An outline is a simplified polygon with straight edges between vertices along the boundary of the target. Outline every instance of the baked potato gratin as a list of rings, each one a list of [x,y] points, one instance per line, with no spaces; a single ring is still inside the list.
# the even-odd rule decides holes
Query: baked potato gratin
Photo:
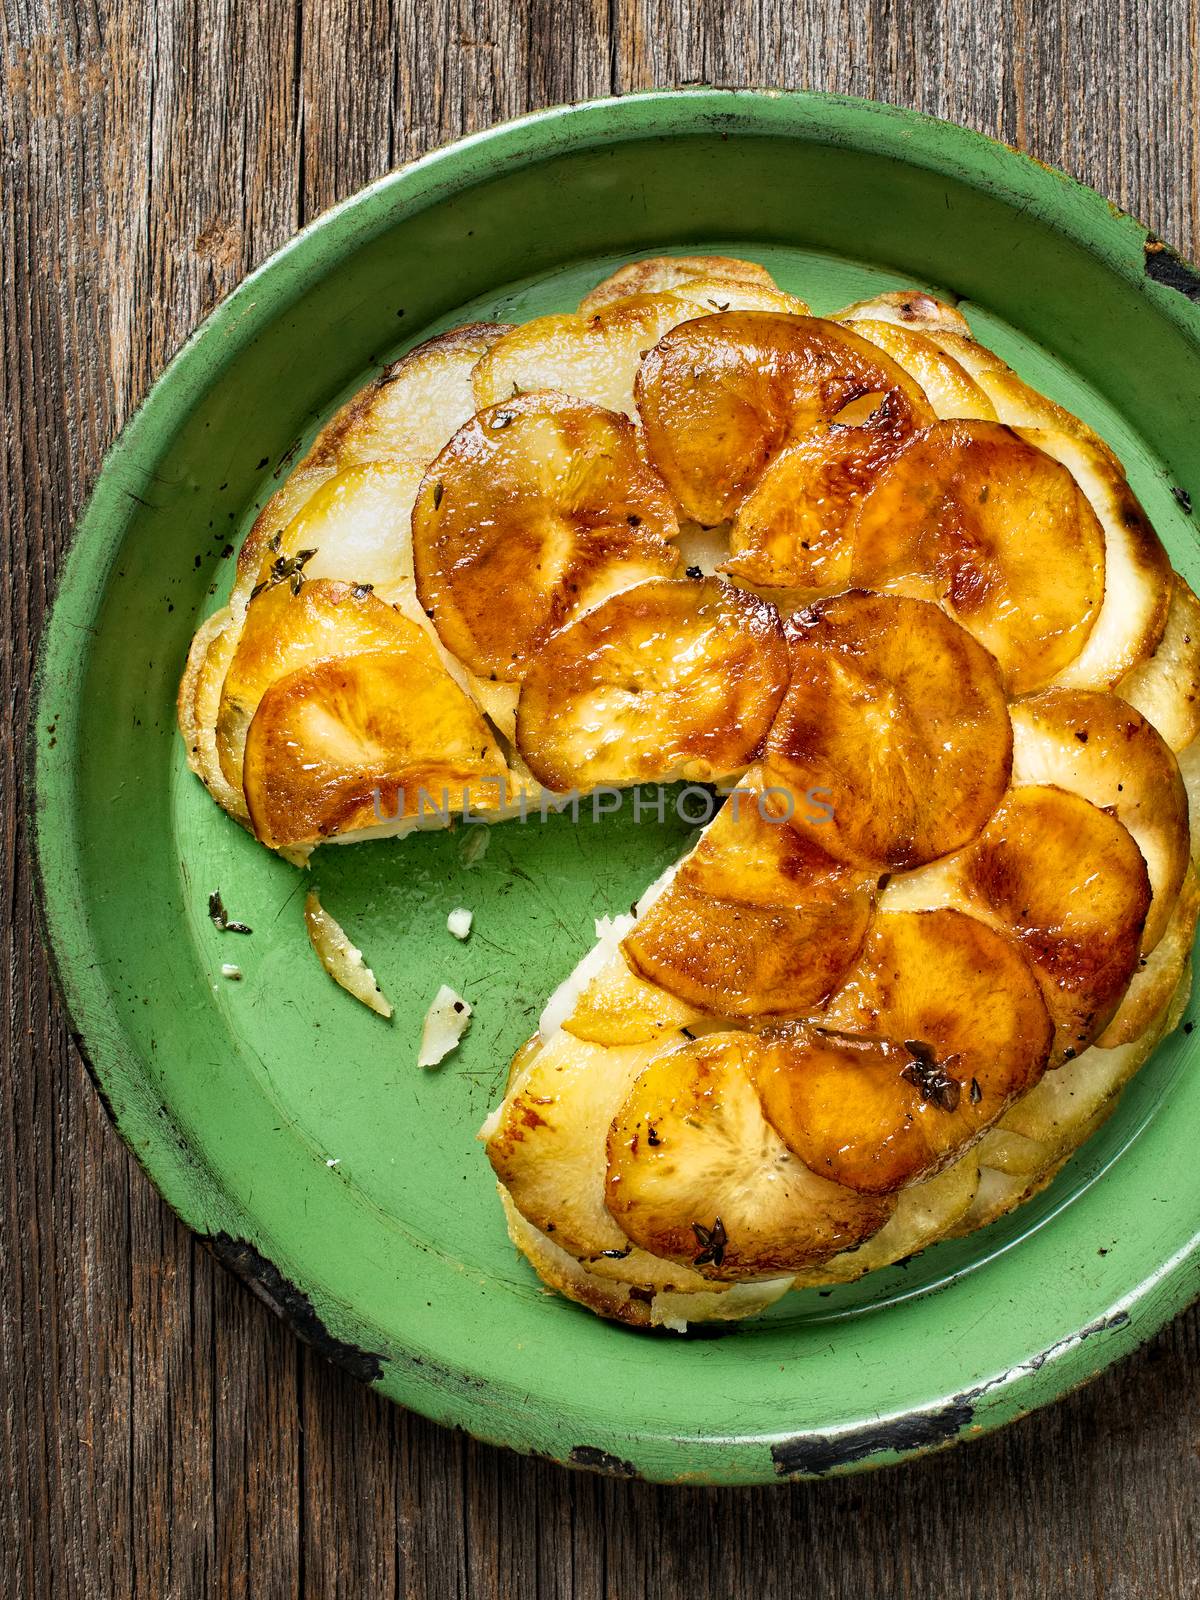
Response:
[[[961,313],[921,292],[891,293],[819,319],[757,265],[716,256],[635,261],[592,290],[577,311],[515,326],[473,324],[432,339],[389,368],[336,416],[262,512],[240,552],[232,598],[196,635],[178,702],[190,763],[219,803],[266,845],[300,861],[316,845],[430,826],[421,798],[447,790],[486,821],[550,792],[688,779],[732,791],[689,854],[604,932],[513,1061],[505,1097],[481,1130],[513,1239],[547,1284],[605,1316],[645,1327],[744,1317],[796,1286],[836,1284],[987,1223],[1045,1185],[1184,1009],[1200,892],[1188,799],[1200,762],[1200,605],[1169,562],[1109,446],[975,341]]]

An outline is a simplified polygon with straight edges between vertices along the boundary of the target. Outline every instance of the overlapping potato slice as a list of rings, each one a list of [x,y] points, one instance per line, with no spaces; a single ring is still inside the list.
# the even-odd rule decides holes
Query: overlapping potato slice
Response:
[[[502,1185],[498,1186],[511,1240],[547,1285],[599,1315],[639,1328],[666,1328],[683,1333],[690,1322],[736,1321],[762,1312],[788,1292],[794,1280],[789,1276],[744,1283],[722,1284],[707,1282],[689,1268],[661,1260],[630,1245],[620,1259],[591,1261],[586,1265],[558,1247],[553,1240],[523,1218]]]
[[[638,1076],[612,1123],[608,1138],[608,1174],[605,1192],[608,1210],[635,1244],[655,1255],[687,1264],[714,1281],[772,1277],[798,1270],[865,1239],[881,1227],[893,1208],[888,1198],[858,1194],[817,1175],[788,1151],[763,1115],[750,1075],[750,1062],[761,1047],[752,1035],[718,1032],[660,1055]]]
[[[848,329],[820,319],[763,312],[728,312],[686,323],[665,334],[641,362],[635,389],[649,455],[686,514],[707,527],[730,518],[779,452],[818,425],[841,419],[859,426],[880,415],[888,432],[911,431],[932,419],[933,413],[916,383],[883,352]]]
[[[407,651],[430,663],[436,663],[435,646],[420,626],[362,586],[316,578],[295,590],[285,581],[262,590],[251,601],[224,680],[216,717],[216,745],[225,780],[240,789],[242,781],[242,760],[247,730],[264,693],[274,682],[295,671],[335,657],[382,649]]]
[[[480,361],[474,376],[475,404],[481,409],[527,391],[552,390],[635,416],[634,381],[642,356],[665,332],[683,322],[735,308],[805,314],[805,303],[779,290],[763,269],[721,258],[655,258],[620,270],[585,297],[576,313],[560,313],[537,318],[513,330]]]
[[[1003,689],[995,663],[985,650],[934,605],[897,596],[853,592],[820,602],[789,620],[792,678],[767,742],[762,764],[771,775],[797,792],[822,791],[834,815],[822,825],[809,824],[807,811],[797,806],[796,824],[836,858],[882,869],[912,866],[957,848],[980,830],[1007,787],[1011,752],[1011,733]]]
[[[471,376],[479,358],[510,329],[508,325],[479,323],[456,328],[421,344],[389,367],[349,401],[320,433],[308,453],[262,510],[239,553],[234,602],[239,611],[280,552],[270,548],[302,512],[307,502],[336,475],[367,463],[387,463],[390,468],[424,468],[475,409]],[[324,530],[327,541],[344,547],[348,541],[358,562],[369,552],[372,563],[389,571],[396,564],[395,541],[388,535],[375,540],[353,535],[336,513],[345,503],[337,495],[325,507]],[[373,484],[371,523],[378,534],[382,499],[390,498],[395,510],[407,491],[405,476],[397,470],[386,498]],[[336,571],[323,562],[319,574],[361,582],[375,582],[368,571]],[[359,494],[371,480],[348,480]],[[287,554],[312,547],[300,541]]]
[[[671,575],[679,558],[668,541],[678,530],[673,508],[663,485],[639,458],[633,426],[625,417],[560,394],[539,393],[521,396],[477,414],[458,432],[429,469],[413,510],[413,548],[418,595],[448,649],[473,672],[508,682],[519,681],[549,638],[573,613],[643,579]]]
[[[854,583],[936,601],[995,656],[1013,694],[1041,687],[1079,655],[1100,612],[1105,584],[1105,539],[1089,502],[1069,472],[1036,444],[997,424],[980,421],[939,422],[920,433],[879,476],[859,508],[852,527]]]
[[[777,455],[739,506],[729,536],[729,556],[720,569],[757,586],[828,592],[847,586],[850,574],[853,547],[846,531],[862,498],[870,491],[881,469],[895,458],[911,434],[907,421],[894,425],[895,410],[888,396],[868,426],[818,425]]]
[[[683,1036],[676,1034],[627,1045],[602,1046],[561,1031],[545,1042],[538,1041],[521,1056],[503,1102],[481,1131],[489,1161],[521,1214],[571,1256],[600,1259],[609,1250],[620,1260],[629,1242],[606,1209],[604,1190],[607,1134],[610,1124],[636,1078],[659,1053]]]
[[[223,683],[239,639],[232,607],[227,605],[205,620],[193,638],[177,696],[177,718],[189,766],[225,811],[247,827],[249,820],[239,782],[232,785],[223,771],[217,746],[217,723]]]
[[[1170,574],[1170,602],[1162,637],[1153,654],[1121,679],[1114,691],[1141,711],[1175,752],[1180,752],[1200,736],[1200,602],[1179,573]]]
[[[791,799],[785,792],[753,789],[753,773],[747,786],[730,797],[664,891],[649,906],[623,941],[623,950],[635,974],[704,1011],[721,1016],[754,1018],[800,1014],[818,1004],[832,991],[855,958],[867,928],[877,874],[839,865],[787,818]]]
[[[1011,707],[1014,739],[1012,786],[1047,784],[1070,790],[1115,815],[1131,833],[1145,861],[1153,898],[1143,934],[1142,952],[1153,950],[1167,926],[1190,857],[1187,796],[1175,757],[1161,736],[1137,710],[1114,695],[1088,690],[1051,689]]]
[[[1124,824],[1082,797],[1051,786],[1028,786],[1011,791],[977,840],[956,855],[889,883],[881,902],[886,909],[955,905],[1016,938],[1040,984],[1056,1030],[1052,1065],[1077,1054],[1097,1038],[1115,1012],[1138,966],[1142,933],[1150,901],[1150,881],[1140,851]]]
[[[580,301],[578,309],[583,315],[591,315],[614,302],[640,296],[674,293],[687,297],[714,286],[727,290],[783,295],[768,270],[758,263],[722,256],[662,256],[645,258],[627,263],[603,280]],[[793,300],[793,309],[806,310],[802,302]]]
[[[630,968],[619,947],[610,953],[581,991],[572,1009],[560,1026],[578,1038],[605,1045],[628,1044],[660,1039],[689,1025],[703,1015],[697,1008],[663,989],[638,977]]]
[[[1105,585],[1103,606],[1081,652],[1056,675],[1055,684],[1072,687],[1110,688],[1156,651],[1164,631],[1172,597],[1172,572],[1167,555],[1120,468],[1108,450],[1066,430],[1023,430],[1021,436],[1058,460],[1078,483],[1103,529],[1105,545]]]
[[[859,1246],[808,1269],[795,1280],[795,1288],[800,1288],[855,1281],[866,1273],[896,1264],[952,1233],[974,1203],[981,1177],[978,1155],[982,1142],[932,1177],[898,1191],[895,1209],[883,1228]]]
[[[768,1034],[758,1078],[768,1114],[789,1144],[794,1140],[817,1169],[873,1189],[894,1189],[929,1176],[956,1158],[1041,1077],[1053,1039],[1050,1018],[1037,981],[1016,944],[975,918],[953,908],[916,912],[878,911],[854,968],[814,1023],[836,1036],[816,1049],[808,1026],[790,1023]],[[859,1047],[837,1038],[838,1034],[875,1036]]]
[[[836,321],[855,323],[862,321],[880,322],[932,336],[936,332],[971,339],[971,328],[965,317],[954,307],[923,290],[911,289],[886,292],[866,300],[855,302],[835,314]]]
[[[259,585],[285,580],[299,572],[305,579],[331,578],[369,585],[391,600],[412,585],[411,510],[425,470],[424,464],[381,461],[348,466],[322,482],[289,523],[268,542],[258,580]]]
[[[1017,1136],[1041,1147],[1035,1151],[1025,1151],[1025,1161],[1012,1149],[1004,1164],[1006,1170],[1038,1171],[1050,1166],[1060,1155],[1074,1148],[1122,1087],[1146,1061],[1159,1041],[1179,1023],[1190,993],[1191,973],[1188,965],[1148,1028],[1135,1038],[1116,1048],[1091,1047],[1053,1072],[1048,1072],[1030,1093],[1009,1108],[995,1132],[998,1137]],[[986,1159],[995,1161],[999,1150],[989,1149]]]
[[[670,327],[699,314],[691,304],[674,296],[658,294],[619,299],[591,313],[563,313],[537,318],[515,329],[480,360],[473,379],[476,408],[484,409],[530,392],[553,391],[620,413],[634,415],[634,381],[642,356]]]
[[[544,645],[522,683],[516,723],[517,747],[537,779],[550,789],[589,788],[599,784],[627,785],[679,777],[705,781],[743,770],[757,754],[788,681],[788,651],[775,607],[718,579],[661,578],[624,589],[568,623]]]
[[[938,1169],[957,1138],[971,1137],[976,1119],[970,1086],[940,1064],[923,1041],[902,1042],[880,1035],[821,1029],[806,1023],[790,1023],[763,1033],[763,1051],[751,1059],[751,1070],[765,1116],[790,1150],[818,1174],[866,1194],[888,1194]],[[964,1094],[969,1108],[965,1126],[947,1119],[959,1110]]]
[[[247,733],[242,783],[255,833],[265,844],[278,848],[361,831],[393,831],[412,819],[502,807],[509,768],[482,716],[442,665],[406,645],[320,661],[279,678],[263,694]]]
[[[1200,878],[1194,869],[1189,868],[1177,895],[1164,932],[1149,954],[1143,954],[1137,970],[1116,1012],[1096,1041],[1099,1046],[1107,1050],[1127,1044],[1143,1035],[1161,1013],[1176,990],[1190,962],[1200,910]]]
[[[985,392],[964,367],[925,333],[899,319],[873,316],[868,302],[863,308],[851,308],[836,319],[852,326],[855,332],[881,348],[919,384],[938,419],[968,418],[997,421],[995,408]]]

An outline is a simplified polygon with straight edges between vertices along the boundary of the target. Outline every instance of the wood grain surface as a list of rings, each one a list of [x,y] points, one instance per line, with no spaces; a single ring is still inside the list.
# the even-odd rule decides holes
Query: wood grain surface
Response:
[[[0,1594],[15,1597],[511,1597],[516,1600],[827,1596],[850,1600],[1200,1596],[1200,1310],[1180,1319],[1141,1353],[1051,1410],[942,1457],[859,1479],[758,1491],[669,1490],[594,1478],[477,1445],[390,1407],[301,1346],[173,1220],[111,1129],[68,1038],[39,947],[19,818],[21,753],[31,657],[70,527],[113,436],[191,326],[301,223],[379,174],[461,133],[551,102],[686,82],[820,87],[908,104],[986,130],[1082,177],[1193,255],[1200,232],[1200,0],[795,0],[76,0],[3,0],[0,217],[0,409],[3,413],[0,696],[3,1068],[0,1081]]]

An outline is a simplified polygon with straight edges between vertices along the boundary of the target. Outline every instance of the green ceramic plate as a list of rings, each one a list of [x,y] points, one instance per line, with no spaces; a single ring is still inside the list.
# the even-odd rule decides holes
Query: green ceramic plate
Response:
[[[229,584],[231,550],[289,463],[337,402],[407,346],[464,319],[517,319],[572,306],[591,283],[632,254],[688,247],[758,258],[819,311],[886,288],[919,283],[959,299],[978,332],[1038,386],[1084,416],[1115,445],[1177,564],[1197,586],[1200,556],[1178,489],[1200,499],[1200,279],[1128,217],[1065,177],[967,131],[878,105],[818,96],[701,91],[656,94],[542,113],[429,156],[322,217],[232,294],[175,358],[112,451],[77,534],[43,648],[34,735],[36,844],[50,945],[80,1042],[117,1126],[170,1204],[310,1340],[397,1401],[484,1438],[567,1462],[655,1478],[744,1484],[886,1462],[978,1433],[1053,1399],[1129,1350],[1200,1292],[1197,1045],[1179,1032],[1140,1074],[1112,1119],[1044,1195],[1001,1224],[845,1290],[791,1296],[762,1319],[716,1337],[649,1336],[618,1329],[543,1291],[507,1242],[489,1170],[474,1136],[547,993],[591,942],[593,916],[622,909],[688,840],[684,824],[509,824],[471,861],[473,830],[319,853],[311,879],[366,951],[397,1009],[388,1026],[333,987],[310,954],[301,919],[303,875],[268,855],[219,812],[185,769],[172,704],[190,633]],[[417,1025],[442,980],[473,1001],[477,1017],[461,1051],[436,1073],[415,1067]],[[218,934],[206,915],[215,888],[253,936]],[[459,902],[474,908],[476,933],[464,947],[445,932],[446,911]],[[245,969],[240,985],[219,976],[226,960]]]

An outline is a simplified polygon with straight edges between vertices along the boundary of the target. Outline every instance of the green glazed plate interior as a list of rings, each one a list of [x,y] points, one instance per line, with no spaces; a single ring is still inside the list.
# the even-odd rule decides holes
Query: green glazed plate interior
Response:
[[[227,591],[232,549],[322,419],[387,360],[451,324],[569,309],[595,280],[634,254],[694,248],[755,258],[818,310],[914,283],[959,301],[976,331],[1035,385],[1083,416],[1115,446],[1178,568],[1200,587],[1200,554],[1177,488],[1200,500],[1200,282],[1132,220],[1064,177],[966,131],[877,105],[825,97],[692,91],[550,111],[458,144],[384,180],[316,223],[237,290],[178,354],[112,452],[75,540],[44,646],[33,739],[36,843],[48,932],[65,1000],[101,1091],[122,1134],[171,1205],[307,1337],[396,1400],[481,1437],[567,1462],[669,1480],[748,1483],[875,1465],[970,1436],[1057,1397],[1142,1341],[1198,1293],[1197,1045],[1182,1029],[1160,1048],[1106,1124],[1045,1193],[1003,1222],[850,1287],[789,1296],[763,1318],[704,1338],[631,1333],[544,1292],[508,1242],[488,1165],[474,1136],[549,992],[592,942],[594,917],[623,910],[691,838],[685,822],[566,816],[492,829],[477,857],[474,828],[318,853],[307,876],[267,854],[216,808],[185,767],[172,704],[191,631]],[[396,1008],[390,1025],[371,1015],[325,977],[307,944],[300,907],[309,881],[361,946]],[[432,1073],[415,1066],[421,1017],[442,981],[472,1001],[476,1018],[460,1050]],[[253,935],[219,934],[206,913],[214,889]],[[446,913],[459,903],[475,911],[475,934],[462,946],[446,932]],[[223,961],[241,965],[241,983],[221,978]]]

